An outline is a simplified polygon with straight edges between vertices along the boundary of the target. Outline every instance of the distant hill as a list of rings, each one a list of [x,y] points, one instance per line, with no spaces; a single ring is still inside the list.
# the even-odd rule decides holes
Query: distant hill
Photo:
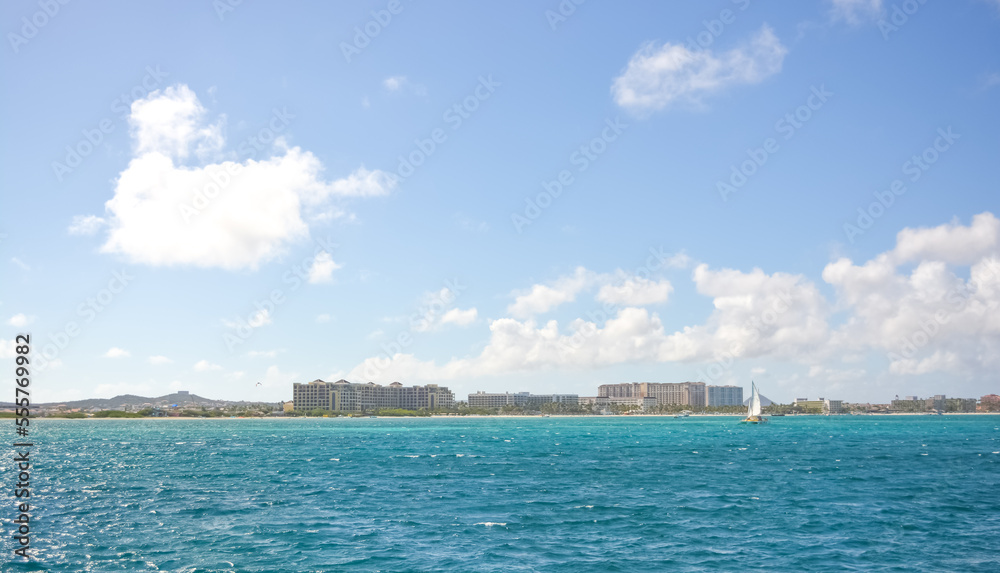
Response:
[[[759,393],[759,397],[762,407],[770,406],[775,403],[763,395]],[[744,406],[749,406],[749,402],[750,398],[747,398],[743,403]]]
[[[181,407],[221,407],[257,404],[267,404],[277,406],[278,402],[248,401],[237,401],[217,400],[203,397],[183,391],[158,397],[146,397],[128,394],[106,399],[97,398],[59,402],[53,402],[33,404],[38,407],[51,408],[62,406],[68,409],[78,408],[83,409],[118,409],[123,406],[140,407],[147,405],[161,407],[168,407],[175,404]]]

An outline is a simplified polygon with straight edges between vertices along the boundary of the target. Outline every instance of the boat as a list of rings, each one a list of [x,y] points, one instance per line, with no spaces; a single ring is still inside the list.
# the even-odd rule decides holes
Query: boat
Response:
[[[693,413],[689,410],[684,410],[674,416],[674,418],[685,418],[689,417]]]
[[[761,415],[761,406],[759,393],[755,384],[752,381],[752,390],[747,412],[747,417],[741,421],[741,423],[748,424],[758,424],[767,423],[768,419]]]

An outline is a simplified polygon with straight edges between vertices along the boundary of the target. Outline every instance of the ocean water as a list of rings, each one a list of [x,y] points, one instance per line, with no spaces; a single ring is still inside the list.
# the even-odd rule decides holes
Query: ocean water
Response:
[[[7,446],[0,467],[1,496],[0,567],[3,571],[574,571],[1000,571],[1000,416],[783,417],[761,426],[738,425],[735,418],[538,418],[119,420],[41,420],[34,423],[32,560],[13,559],[13,451]],[[6,420],[0,427],[13,437],[13,424]]]

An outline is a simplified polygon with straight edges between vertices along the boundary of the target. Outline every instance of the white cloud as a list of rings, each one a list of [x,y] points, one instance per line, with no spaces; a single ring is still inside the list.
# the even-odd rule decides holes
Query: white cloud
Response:
[[[278,350],[271,350],[267,351],[248,351],[247,356],[252,358],[257,357],[261,357],[272,358],[276,357],[279,352]]]
[[[8,320],[8,324],[18,328],[26,326],[34,321],[34,317],[30,317],[22,313],[18,313],[13,316]]]
[[[141,156],[148,153],[155,153],[181,159],[188,157],[193,147],[198,154],[221,148],[224,141],[222,134],[223,119],[213,125],[205,125],[204,118],[207,112],[194,93],[186,85],[170,86],[162,91],[155,91],[146,98],[133,101],[129,121],[130,131],[136,147],[136,155]]]
[[[873,21],[879,18],[883,12],[882,0],[829,0],[831,5],[830,16],[835,21],[842,20],[852,25],[857,25],[865,21]]]
[[[406,82],[406,76],[392,76],[383,80],[383,85],[387,90],[392,91],[398,91]]]
[[[323,313],[316,316],[315,321],[321,324],[330,322],[332,320],[332,316],[327,313]]]
[[[709,50],[692,51],[680,44],[665,43],[661,47],[650,42],[633,55],[622,74],[613,81],[612,91],[618,105],[640,114],[663,109],[677,102],[699,104],[705,96],[735,85],[758,83],[780,71],[787,50],[766,24],[743,46],[718,55]]]
[[[16,357],[16,343],[12,340],[0,339],[0,359],[11,358]]]
[[[572,276],[563,277],[547,285],[535,284],[528,291],[517,294],[514,303],[508,306],[507,312],[517,318],[528,318],[537,314],[545,313],[565,303],[574,301],[578,293],[592,284],[597,278],[596,274],[582,267],[578,267]]]
[[[222,370],[222,367],[219,365],[211,363],[207,360],[204,359],[194,364],[193,369],[198,372],[217,371]]]
[[[31,270],[29,266],[18,258],[17,257],[13,257],[12,256],[11,261],[12,262],[23,270],[27,271]]]
[[[325,283],[329,283],[333,281],[332,275],[334,271],[343,267],[332,260],[332,256],[327,251],[322,251],[317,253],[311,266],[308,273],[308,282],[312,284]]]
[[[894,258],[897,262],[924,261],[941,261],[951,264],[971,264],[992,253],[996,253],[1000,244],[1000,220],[989,212],[975,215],[970,226],[964,226],[956,222],[927,229],[904,229],[897,234],[897,246],[893,252]]]
[[[154,356],[150,356],[147,361],[152,365],[160,365],[169,364],[173,362],[172,360],[165,356],[159,355]]]
[[[663,297],[663,281],[635,279],[631,290],[612,288],[624,273],[600,274],[581,268],[571,275],[521,293],[508,310],[512,316],[489,321],[489,339],[480,352],[440,363],[408,354],[366,359],[348,372],[346,378],[387,382],[395,380],[459,380],[532,371],[593,369],[620,364],[667,363],[689,364],[694,369],[719,363],[734,382],[732,366],[749,359],[762,359],[802,367],[801,373],[773,379],[787,390],[803,391],[822,385],[826,392],[845,392],[848,387],[870,391],[872,384],[907,384],[915,392],[920,388],[911,377],[940,373],[977,381],[992,381],[1000,367],[1000,239],[993,214],[983,212],[966,225],[954,222],[932,228],[903,230],[893,248],[857,265],[846,257],[826,264],[821,277],[835,292],[831,301],[805,275],[759,270],[712,269],[706,264],[697,265],[691,276],[697,293],[711,300],[713,310],[702,320],[668,329],[660,315],[635,305]],[[599,284],[598,298],[624,305],[605,317],[607,309],[567,322],[536,322],[534,316],[569,301],[581,291]],[[766,374],[765,368],[753,367],[751,374]]]
[[[440,322],[443,324],[454,324],[460,326],[465,326],[472,323],[478,318],[478,310],[474,307],[469,309],[463,310],[456,308],[451,309],[443,315]]]
[[[253,269],[283,254],[290,244],[307,238],[310,230],[305,220],[314,211],[320,213],[329,208],[329,202],[338,197],[367,197],[387,194],[396,184],[389,174],[360,167],[345,178],[329,182],[322,180],[323,165],[315,155],[298,147],[289,147],[281,137],[275,142],[271,158],[186,165],[181,162],[193,153],[201,158],[219,154],[223,143],[220,124],[207,125],[204,110],[193,91],[182,85],[155,92],[133,104],[130,120],[136,153],[115,183],[114,196],[105,204],[108,235],[101,252],[124,255],[129,262],[160,266],[185,265],[231,269]],[[76,220],[96,222],[100,218],[87,215]]]
[[[263,378],[260,382],[266,388],[275,388],[286,392],[293,382],[297,381],[298,377],[298,373],[282,373],[276,365],[272,365],[267,370]]]
[[[269,310],[267,309],[260,309],[254,314],[248,322],[249,326],[253,328],[257,328],[261,326],[268,325],[272,323]]]
[[[92,215],[78,215],[73,217],[72,221],[68,229],[68,233],[72,235],[94,235],[107,223],[103,218]]]
[[[110,358],[114,358],[127,357],[131,354],[126,350],[116,347],[112,347],[105,353],[104,357]]]
[[[655,281],[641,277],[633,276],[616,283],[603,285],[596,296],[598,301],[621,306],[642,306],[666,302],[673,288],[670,282],[666,279]]]
[[[996,231],[997,220],[989,212],[974,217],[969,227],[954,223],[926,229],[906,229],[898,234],[896,248],[858,266],[844,257],[827,265],[822,277],[836,288],[839,307],[850,314],[846,323],[834,333],[833,345],[852,351],[876,349],[890,358],[890,374],[915,374],[937,371],[976,376],[1000,368],[1000,239]],[[901,262],[916,263],[907,275],[898,268]],[[969,279],[964,279],[956,270],[967,266]]]
[[[246,373],[243,371],[237,371],[225,374],[224,377],[229,380],[235,381],[244,378]]]

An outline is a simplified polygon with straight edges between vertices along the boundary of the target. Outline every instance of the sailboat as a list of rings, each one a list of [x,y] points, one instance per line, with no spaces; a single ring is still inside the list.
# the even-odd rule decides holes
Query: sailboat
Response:
[[[741,420],[741,423],[747,423],[754,424],[767,423],[768,419],[765,417],[761,416],[761,405],[759,393],[755,383],[752,382],[752,391],[750,400],[748,405],[747,416],[745,419]]]

